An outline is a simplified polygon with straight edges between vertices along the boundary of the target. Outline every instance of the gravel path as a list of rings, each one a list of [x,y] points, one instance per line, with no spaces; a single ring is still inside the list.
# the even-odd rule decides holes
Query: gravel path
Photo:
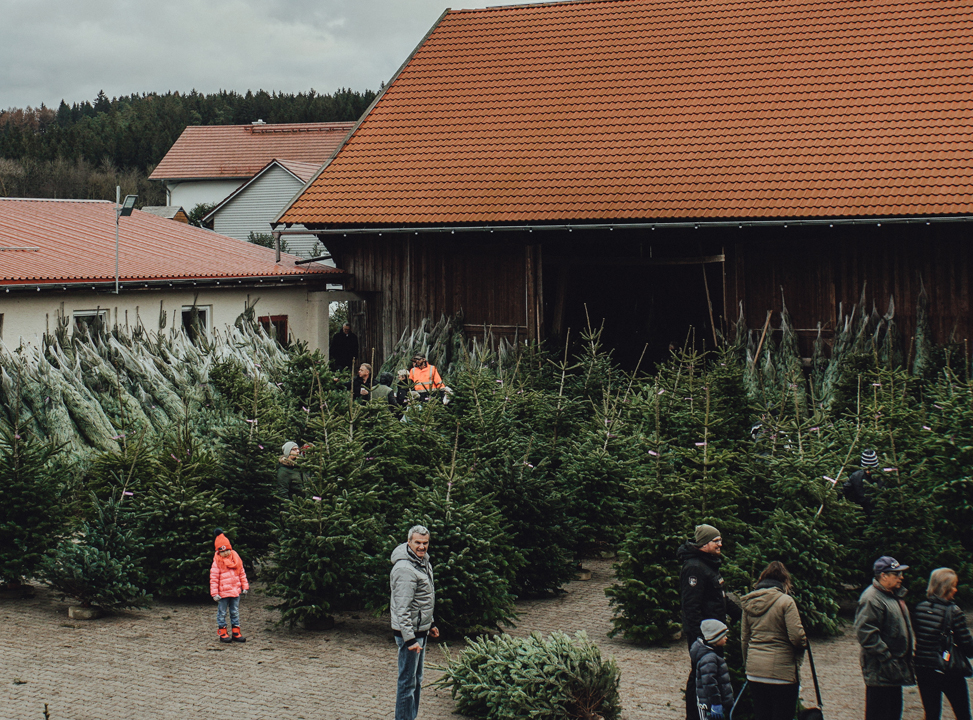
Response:
[[[392,719],[395,681],[395,649],[386,618],[343,613],[333,631],[311,633],[274,627],[276,614],[262,607],[266,599],[250,595],[240,604],[244,630],[250,640],[244,645],[219,645],[215,635],[215,607],[211,604],[158,604],[149,610],[129,612],[92,621],[69,621],[65,607],[41,587],[32,600],[0,600],[0,715],[3,720],[43,720],[46,703],[51,720],[193,719],[274,720],[310,718],[332,720]],[[512,634],[586,631],[606,655],[614,655],[622,669],[623,720],[681,718],[688,656],[683,643],[666,648],[642,648],[618,639],[609,639],[610,611],[603,590],[611,580],[611,561],[590,561],[591,581],[570,583],[557,598],[518,603],[519,621]],[[848,635],[814,644],[828,720],[862,719],[864,694],[854,638]],[[424,694],[419,719],[458,718],[447,692],[431,690]],[[916,689],[907,688],[905,720],[921,720],[923,714]],[[441,650],[433,646],[426,663],[441,662]],[[813,697],[809,672],[805,669],[806,697]],[[944,719],[954,717],[946,705]],[[427,669],[427,681],[438,675]]]

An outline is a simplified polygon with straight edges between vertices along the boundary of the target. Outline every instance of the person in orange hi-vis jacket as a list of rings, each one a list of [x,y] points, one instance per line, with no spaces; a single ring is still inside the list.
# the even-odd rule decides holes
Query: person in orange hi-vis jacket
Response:
[[[426,359],[423,355],[417,355],[412,358],[412,368],[409,373],[409,379],[414,385],[415,390],[423,400],[427,399],[432,390],[441,390],[445,387],[436,367],[428,363]]]
[[[217,611],[218,636],[220,642],[226,643],[235,642],[246,642],[240,627],[239,606],[240,597],[248,592],[249,585],[241,557],[232,547],[221,528],[215,528],[215,552],[210,572],[210,593],[214,600],[218,602]],[[226,621],[227,610],[230,615],[232,635],[227,632]]]

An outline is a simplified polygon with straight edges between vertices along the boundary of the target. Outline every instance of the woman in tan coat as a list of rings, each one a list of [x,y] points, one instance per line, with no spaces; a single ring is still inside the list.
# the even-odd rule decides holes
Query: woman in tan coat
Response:
[[[791,575],[780,561],[773,561],[762,572],[753,591],[742,598],[743,613],[741,638],[746,674],[751,690],[756,720],[790,720],[794,719],[799,689],[799,670],[807,640],[795,601],[790,595]]]

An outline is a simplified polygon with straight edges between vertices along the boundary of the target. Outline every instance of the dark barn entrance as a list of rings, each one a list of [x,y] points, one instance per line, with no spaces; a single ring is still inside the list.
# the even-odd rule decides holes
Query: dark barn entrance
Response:
[[[718,248],[710,253],[679,254],[679,246],[664,248],[638,245],[639,256],[615,257],[609,255],[569,257],[546,253],[544,267],[545,332],[551,343],[562,343],[569,327],[573,343],[577,342],[589,319],[593,327],[603,326],[602,340],[606,349],[611,349],[617,362],[627,370],[634,370],[644,352],[641,369],[650,371],[655,364],[668,358],[671,344],[681,347],[687,343],[700,350],[714,347],[713,322],[721,333],[725,324],[723,256]]]

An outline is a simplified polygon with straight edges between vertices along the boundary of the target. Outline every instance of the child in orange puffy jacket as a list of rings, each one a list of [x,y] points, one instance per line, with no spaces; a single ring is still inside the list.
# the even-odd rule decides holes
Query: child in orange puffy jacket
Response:
[[[249,585],[241,558],[237,552],[233,550],[230,543],[220,528],[216,528],[215,546],[216,550],[210,572],[210,593],[214,600],[218,602],[217,613],[218,635],[219,641],[225,643],[246,641],[240,629],[239,608],[240,596],[248,592]],[[230,615],[232,635],[228,634],[226,624],[226,617],[228,609]]]

